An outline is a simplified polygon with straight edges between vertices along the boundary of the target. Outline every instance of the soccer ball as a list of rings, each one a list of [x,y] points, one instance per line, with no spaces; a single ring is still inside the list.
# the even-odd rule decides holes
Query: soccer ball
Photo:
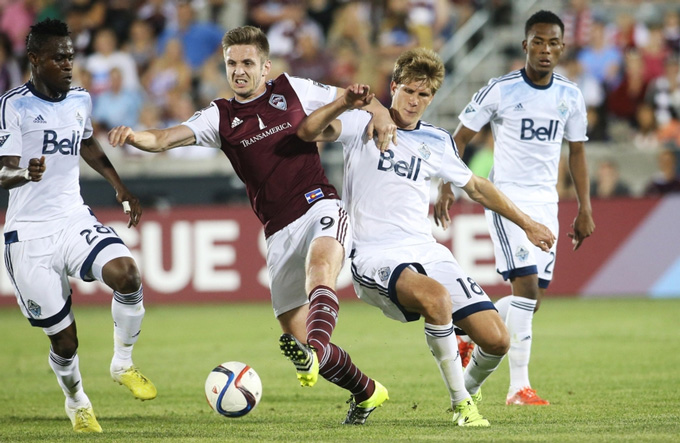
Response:
[[[262,394],[262,385],[258,374],[249,366],[243,363],[235,361],[229,361],[221,364],[212,370],[205,381],[205,393],[208,404],[216,412],[226,417],[241,417],[252,411],[260,401]]]

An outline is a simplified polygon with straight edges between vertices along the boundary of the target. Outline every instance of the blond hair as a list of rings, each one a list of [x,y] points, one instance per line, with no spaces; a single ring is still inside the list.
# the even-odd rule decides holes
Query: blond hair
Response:
[[[430,88],[433,94],[440,88],[443,82],[445,71],[444,65],[439,55],[433,49],[419,48],[408,50],[401,54],[395,63],[392,78],[393,81],[398,84],[405,84],[417,81],[423,81],[426,86]]]

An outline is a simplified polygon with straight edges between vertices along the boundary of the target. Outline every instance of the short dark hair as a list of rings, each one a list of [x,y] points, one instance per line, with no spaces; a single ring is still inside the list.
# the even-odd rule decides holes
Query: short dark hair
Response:
[[[37,53],[47,41],[49,41],[51,37],[68,37],[70,34],[67,24],[65,22],[55,19],[48,18],[30,27],[30,31],[26,38],[26,48],[27,52]]]
[[[544,10],[540,10],[532,15],[525,23],[525,37],[527,37],[530,30],[534,25],[540,23],[555,24],[559,26],[563,37],[564,35],[564,24],[560,18],[554,13],[550,11]]]
[[[269,43],[266,35],[260,28],[248,25],[235,28],[225,33],[222,42],[223,51],[226,51],[230,46],[243,45],[251,45],[255,46],[263,61],[269,58]]]

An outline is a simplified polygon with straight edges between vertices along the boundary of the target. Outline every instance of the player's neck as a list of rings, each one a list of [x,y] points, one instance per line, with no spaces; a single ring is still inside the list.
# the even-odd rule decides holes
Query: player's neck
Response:
[[[66,94],[59,92],[55,91],[46,86],[45,84],[39,81],[36,81],[34,77],[30,77],[29,81],[37,92],[46,97],[57,100],[62,98]]]
[[[524,69],[527,77],[530,81],[536,85],[541,86],[545,86],[549,85],[552,80],[553,70],[546,72],[539,72],[531,68],[530,66],[526,65]]]

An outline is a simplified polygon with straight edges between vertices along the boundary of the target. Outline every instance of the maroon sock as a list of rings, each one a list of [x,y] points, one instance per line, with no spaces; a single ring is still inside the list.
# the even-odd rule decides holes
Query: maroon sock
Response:
[[[353,363],[348,353],[333,343],[328,343],[326,350],[325,358],[320,361],[320,369],[319,373],[327,380],[342,388],[349,390],[353,395],[357,403],[367,400],[374,393],[375,387],[375,382],[358,369]]]
[[[309,311],[306,322],[307,338],[307,343],[316,349],[319,360],[323,360],[327,347],[330,342],[333,331],[336,325],[339,307],[337,296],[334,290],[328,287],[320,285],[314,288],[309,295]]]

